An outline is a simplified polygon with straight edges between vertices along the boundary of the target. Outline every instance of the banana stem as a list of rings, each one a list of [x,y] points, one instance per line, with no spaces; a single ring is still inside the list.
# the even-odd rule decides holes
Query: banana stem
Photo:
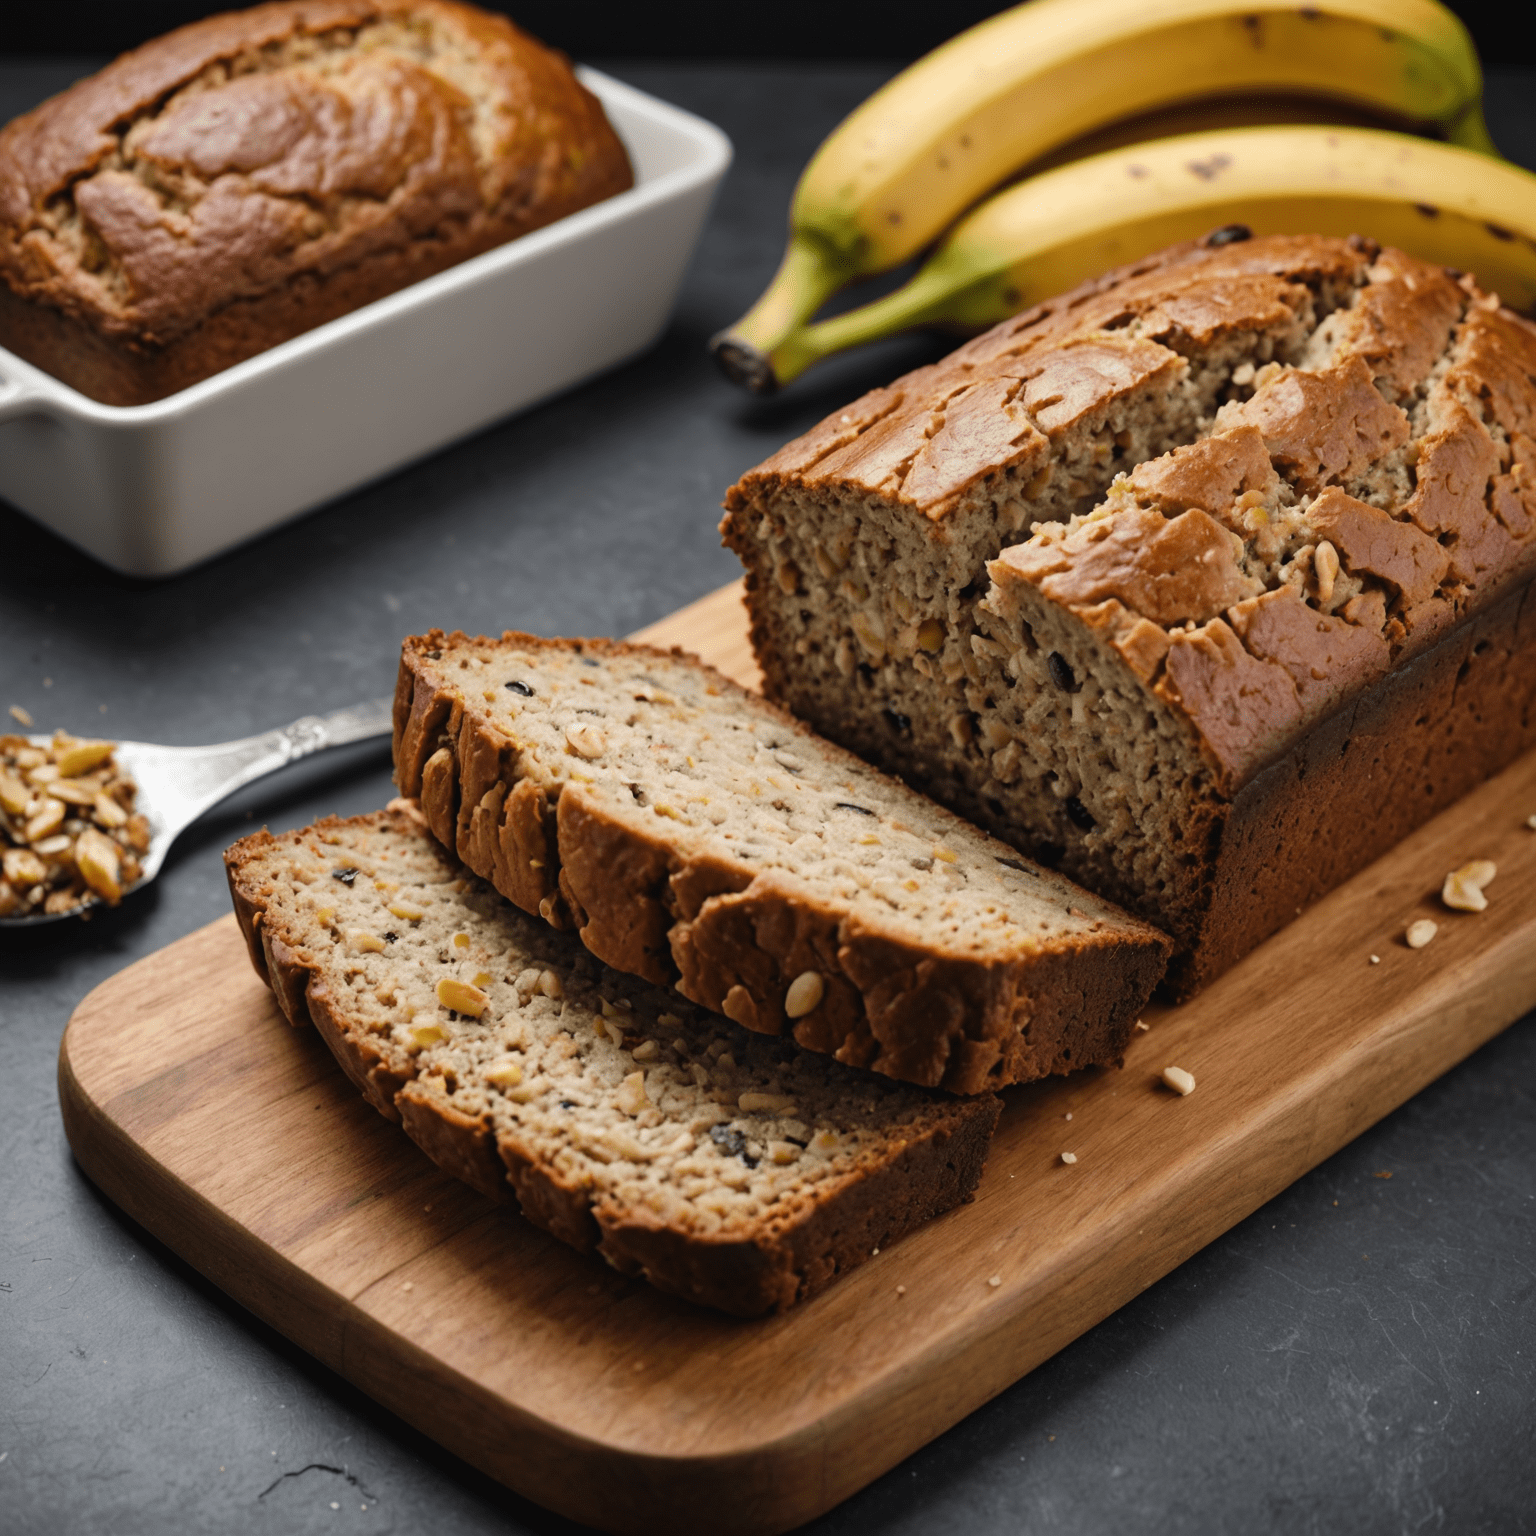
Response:
[[[711,351],[727,376],[757,393],[769,393],[785,380],[776,376],[771,354],[855,274],[851,263],[825,243],[803,231],[794,232],[775,277],[753,308],[732,326],[716,335],[710,343]]]
[[[923,325],[969,317],[963,312],[974,306],[965,302],[979,296],[971,291],[984,287],[989,274],[967,274],[959,279],[949,264],[937,259],[924,266],[907,284],[878,300],[818,323],[797,328],[769,353],[767,360],[778,383],[785,385],[821,359],[848,348],[884,338]]]

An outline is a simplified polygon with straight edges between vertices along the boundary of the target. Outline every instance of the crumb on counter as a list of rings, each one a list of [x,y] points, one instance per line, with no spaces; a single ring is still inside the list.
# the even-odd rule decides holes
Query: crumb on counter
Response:
[[[1438,930],[1438,924],[1431,919],[1419,919],[1408,925],[1405,936],[1407,945],[1413,949],[1420,949],[1426,946],[1435,936]]]
[[[1195,1090],[1196,1082],[1194,1076],[1185,1069],[1177,1066],[1168,1066],[1163,1069],[1161,1081],[1170,1089],[1182,1096],[1187,1096]]]
[[[1075,1153],[1069,1151],[1065,1151],[1060,1154],[1060,1161],[1066,1165],[1073,1165],[1077,1163],[1078,1159]]]
[[[1471,861],[1446,875],[1441,894],[1444,904],[1455,910],[1478,912],[1485,910],[1488,904],[1484,889],[1495,877],[1498,869],[1492,861],[1479,859]]]
[[[1377,965],[1381,963],[1379,954],[1371,954],[1369,957],[1369,963],[1372,965]]]

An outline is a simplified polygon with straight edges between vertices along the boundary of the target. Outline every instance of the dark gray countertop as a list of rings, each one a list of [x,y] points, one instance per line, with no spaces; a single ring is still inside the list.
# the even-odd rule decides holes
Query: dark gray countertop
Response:
[[[821,1532],[1514,1531],[1536,1527],[1536,1016],[1527,1018],[1088,1335],[813,1527]],[[657,618],[736,574],[715,533],[719,496],[737,474],[851,394],[936,351],[930,340],[892,343],[764,406],[723,385],[703,355],[704,338],[743,309],[770,274],[795,173],[821,136],[883,77],[878,67],[641,65],[614,71],[723,125],[739,152],[666,339],[644,359],[184,576],[152,585],[114,576],[0,505],[0,707],[24,705],[39,724],[174,743],[228,739],[389,691],[399,637],[428,626],[620,634]],[[244,830],[375,808],[390,794],[386,753],[364,748],[261,785],[184,836],[158,885],[113,913],[0,946],[0,1533],[570,1531],[445,1453],[242,1311],[101,1198],[73,1165],[56,1108],[54,1057],[68,1014],[93,985],[228,910],[219,851]],[[1536,74],[1495,74],[1489,118],[1506,151],[1536,166]],[[0,65],[0,121],[83,73],[81,61]]]

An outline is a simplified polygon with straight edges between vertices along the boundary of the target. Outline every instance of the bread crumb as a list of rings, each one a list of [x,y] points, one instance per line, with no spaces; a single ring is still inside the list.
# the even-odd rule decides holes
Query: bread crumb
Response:
[[[1487,860],[1473,860],[1447,874],[1441,891],[1442,901],[1452,909],[1473,912],[1485,910],[1488,904],[1483,888],[1495,878],[1497,865]]]
[[[1144,1032],[1149,1032],[1150,1027],[1143,1020],[1137,1020],[1135,1026],[1136,1030]]]
[[[992,1275],[987,1281],[988,1287],[995,1288],[1001,1287],[1002,1279],[1001,1275]]]
[[[1439,926],[1431,919],[1419,919],[1409,925],[1405,935],[1408,946],[1413,949],[1422,949],[1435,937]]]
[[[1074,1165],[1077,1161],[1077,1157],[1075,1153],[1065,1151],[1060,1154],[1060,1161],[1064,1164],[1069,1165]]]
[[[1380,963],[1380,956],[1372,953],[1369,957],[1369,964],[1376,965]]]
[[[414,1287],[414,1282],[407,1281],[402,1284],[401,1289],[404,1292],[408,1292],[412,1291]]]
[[[1064,1116],[1064,1120],[1070,1122],[1073,1118],[1073,1114],[1070,1112],[1066,1112]]]
[[[11,705],[8,713],[19,723],[25,727],[31,727],[35,724],[33,718],[28,711],[18,705]]]
[[[1526,822],[1526,826],[1533,831],[1536,831],[1536,813],[1527,817]]]
[[[1187,1096],[1195,1090],[1196,1081],[1192,1074],[1179,1066],[1168,1066],[1163,1069],[1162,1080],[1165,1085],[1182,1096]]]

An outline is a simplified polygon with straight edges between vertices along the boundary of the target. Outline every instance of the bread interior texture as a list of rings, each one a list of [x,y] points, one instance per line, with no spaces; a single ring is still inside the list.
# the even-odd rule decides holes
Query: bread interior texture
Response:
[[[229,851],[230,881],[257,963],[295,1024],[314,1023],[368,1099],[448,1170],[491,1195],[515,1192],[527,1215],[563,1241],[700,1302],[747,1314],[789,1306],[914,1225],[963,1198],[975,1184],[997,1112],[996,1099],[948,1100],[808,1056],[789,1043],[754,1035],[667,992],[603,967],[573,939],[516,910],[447,854],[408,812],[321,823],[278,838],[258,833]]]

